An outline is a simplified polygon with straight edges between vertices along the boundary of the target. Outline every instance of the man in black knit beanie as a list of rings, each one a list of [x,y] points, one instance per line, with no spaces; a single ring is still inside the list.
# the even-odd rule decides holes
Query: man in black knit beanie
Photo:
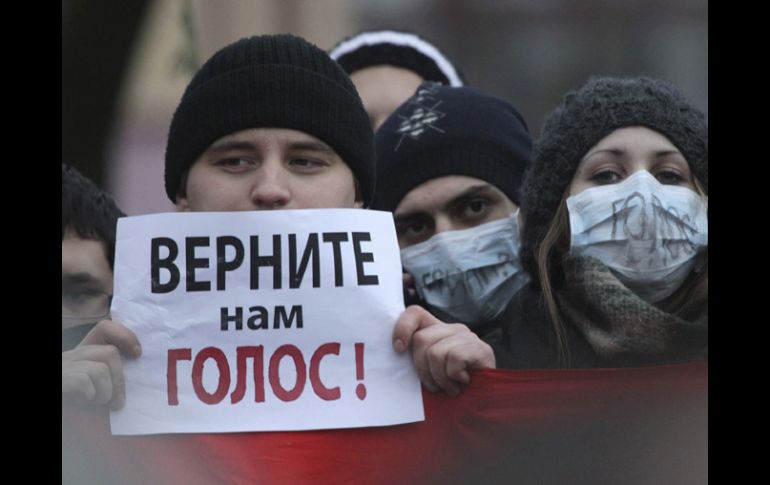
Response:
[[[369,206],[374,191],[374,166],[373,133],[361,101],[349,77],[323,50],[301,38],[288,34],[251,37],[237,41],[214,54],[200,69],[188,86],[173,117],[169,131],[165,162],[165,192],[179,209],[195,211],[349,207]]]
[[[244,38],[219,50],[199,70],[188,85],[173,116],[169,130],[165,160],[165,186],[167,195],[180,211],[231,211],[314,208],[352,208],[368,206],[374,196],[374,162],[373,133],[361,101],[347,74],[322,49],[290,33]],[[62,400],[106,404],[119,409],[124,401],[120,355],[134,359],[142,353],[136,334],[119,322],[102,319],[83,341],[89,352],[79,351],[63,371]]]
[[[357,91],[344,70],[321,49],[301,38],[290,34],[247,37],[223,48],[206,61],[188,85],[171,121],[165,159],[165,186],[167,195],[180,211],[233,211],[322,208],[368,208],[373,200],[375,183],[375,157],[372,128]],[[62,400],[106,404],[117,410],[124,405],[125,393],[120,356],[135,358],[141,356],[141,346],[135,334],[119,322],[103,319],[85,338],[83,343],[93,348],[93,362],[110,371],[68,376],[63,371]],[[434,324],[430,315],[416,315],[406,312],[402,343],[420,328]],[[464,360],[475,364],[479,359],[474,353]],[[484,358],[494,361],[491,351],[484,348]],[[405,346],[394,345],[397,351],[407,350]],[[465,372],[465,366],[456,366],[458,372]],[[431,378],[429,388],[435,387]]]

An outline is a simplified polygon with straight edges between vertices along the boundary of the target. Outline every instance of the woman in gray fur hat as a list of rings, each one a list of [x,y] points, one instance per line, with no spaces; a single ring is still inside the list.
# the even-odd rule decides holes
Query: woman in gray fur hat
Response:
[[[559,107],[547,117],[540,141],[535,145],[534,161],[524,181],[522,200],[522,264],[532,277],[532,282],[514,298],[514,318],[504,329],[502,342],[492,342],[498,368],[615,367],[673,363],[707,358],[708,334],[708,271],[707,254],[708,126],[705,116],[668,83],[647,78],[593,78],[579,90],[568,93]]]

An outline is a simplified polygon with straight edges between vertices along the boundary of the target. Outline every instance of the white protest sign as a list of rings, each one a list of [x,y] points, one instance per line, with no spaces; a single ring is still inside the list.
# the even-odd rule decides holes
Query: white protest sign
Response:
[[[409,353],[396,354],[392,347],[392,330],[403,307],[401,263],[391,213],[356,209],[317,209],[227,213],[175,213],[122,218],[118,222],[112,318],[136,332],[144,352],[138,360],[124,360],[126,406],[110,415],[113,435],[133,434],[296,430],[390,425],[424,420],[420,382]]]

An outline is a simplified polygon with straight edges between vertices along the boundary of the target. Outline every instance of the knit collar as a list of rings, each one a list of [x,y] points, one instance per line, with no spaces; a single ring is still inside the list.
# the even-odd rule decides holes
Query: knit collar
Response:
[[[605,265],[593,258],[568,256],[563,261],[565,287],[556,291],[562,316],[576,330],[583,336],[598,356],[607,361],[620,366],[665,364],[692,360],[707,356],[708,340],[708,306],[691,322],[666,312],[643,300],[622,284]]]

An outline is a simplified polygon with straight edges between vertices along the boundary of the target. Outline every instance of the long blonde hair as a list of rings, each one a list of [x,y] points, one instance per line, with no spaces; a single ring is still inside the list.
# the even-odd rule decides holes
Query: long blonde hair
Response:
[[[566,203],[570,189],[568,185],[543,239],[534,249],[537,272],[547,312],[551,320],[556,340],[558,363],[560,367],[570,367],[570,357],[566,331],[554,290],[553,280],[556,279],[560,282],[563,278],[562,259],[570,250],[570,235],[569,216]],[[708,249],[704,252],[702,266],[691,274],[674,294],[658,305],[660,309],[686,319],[694,317],[708,302]],[[705,189],[693,174],[692,179],[696,192],[703,197],[708,196]]]

